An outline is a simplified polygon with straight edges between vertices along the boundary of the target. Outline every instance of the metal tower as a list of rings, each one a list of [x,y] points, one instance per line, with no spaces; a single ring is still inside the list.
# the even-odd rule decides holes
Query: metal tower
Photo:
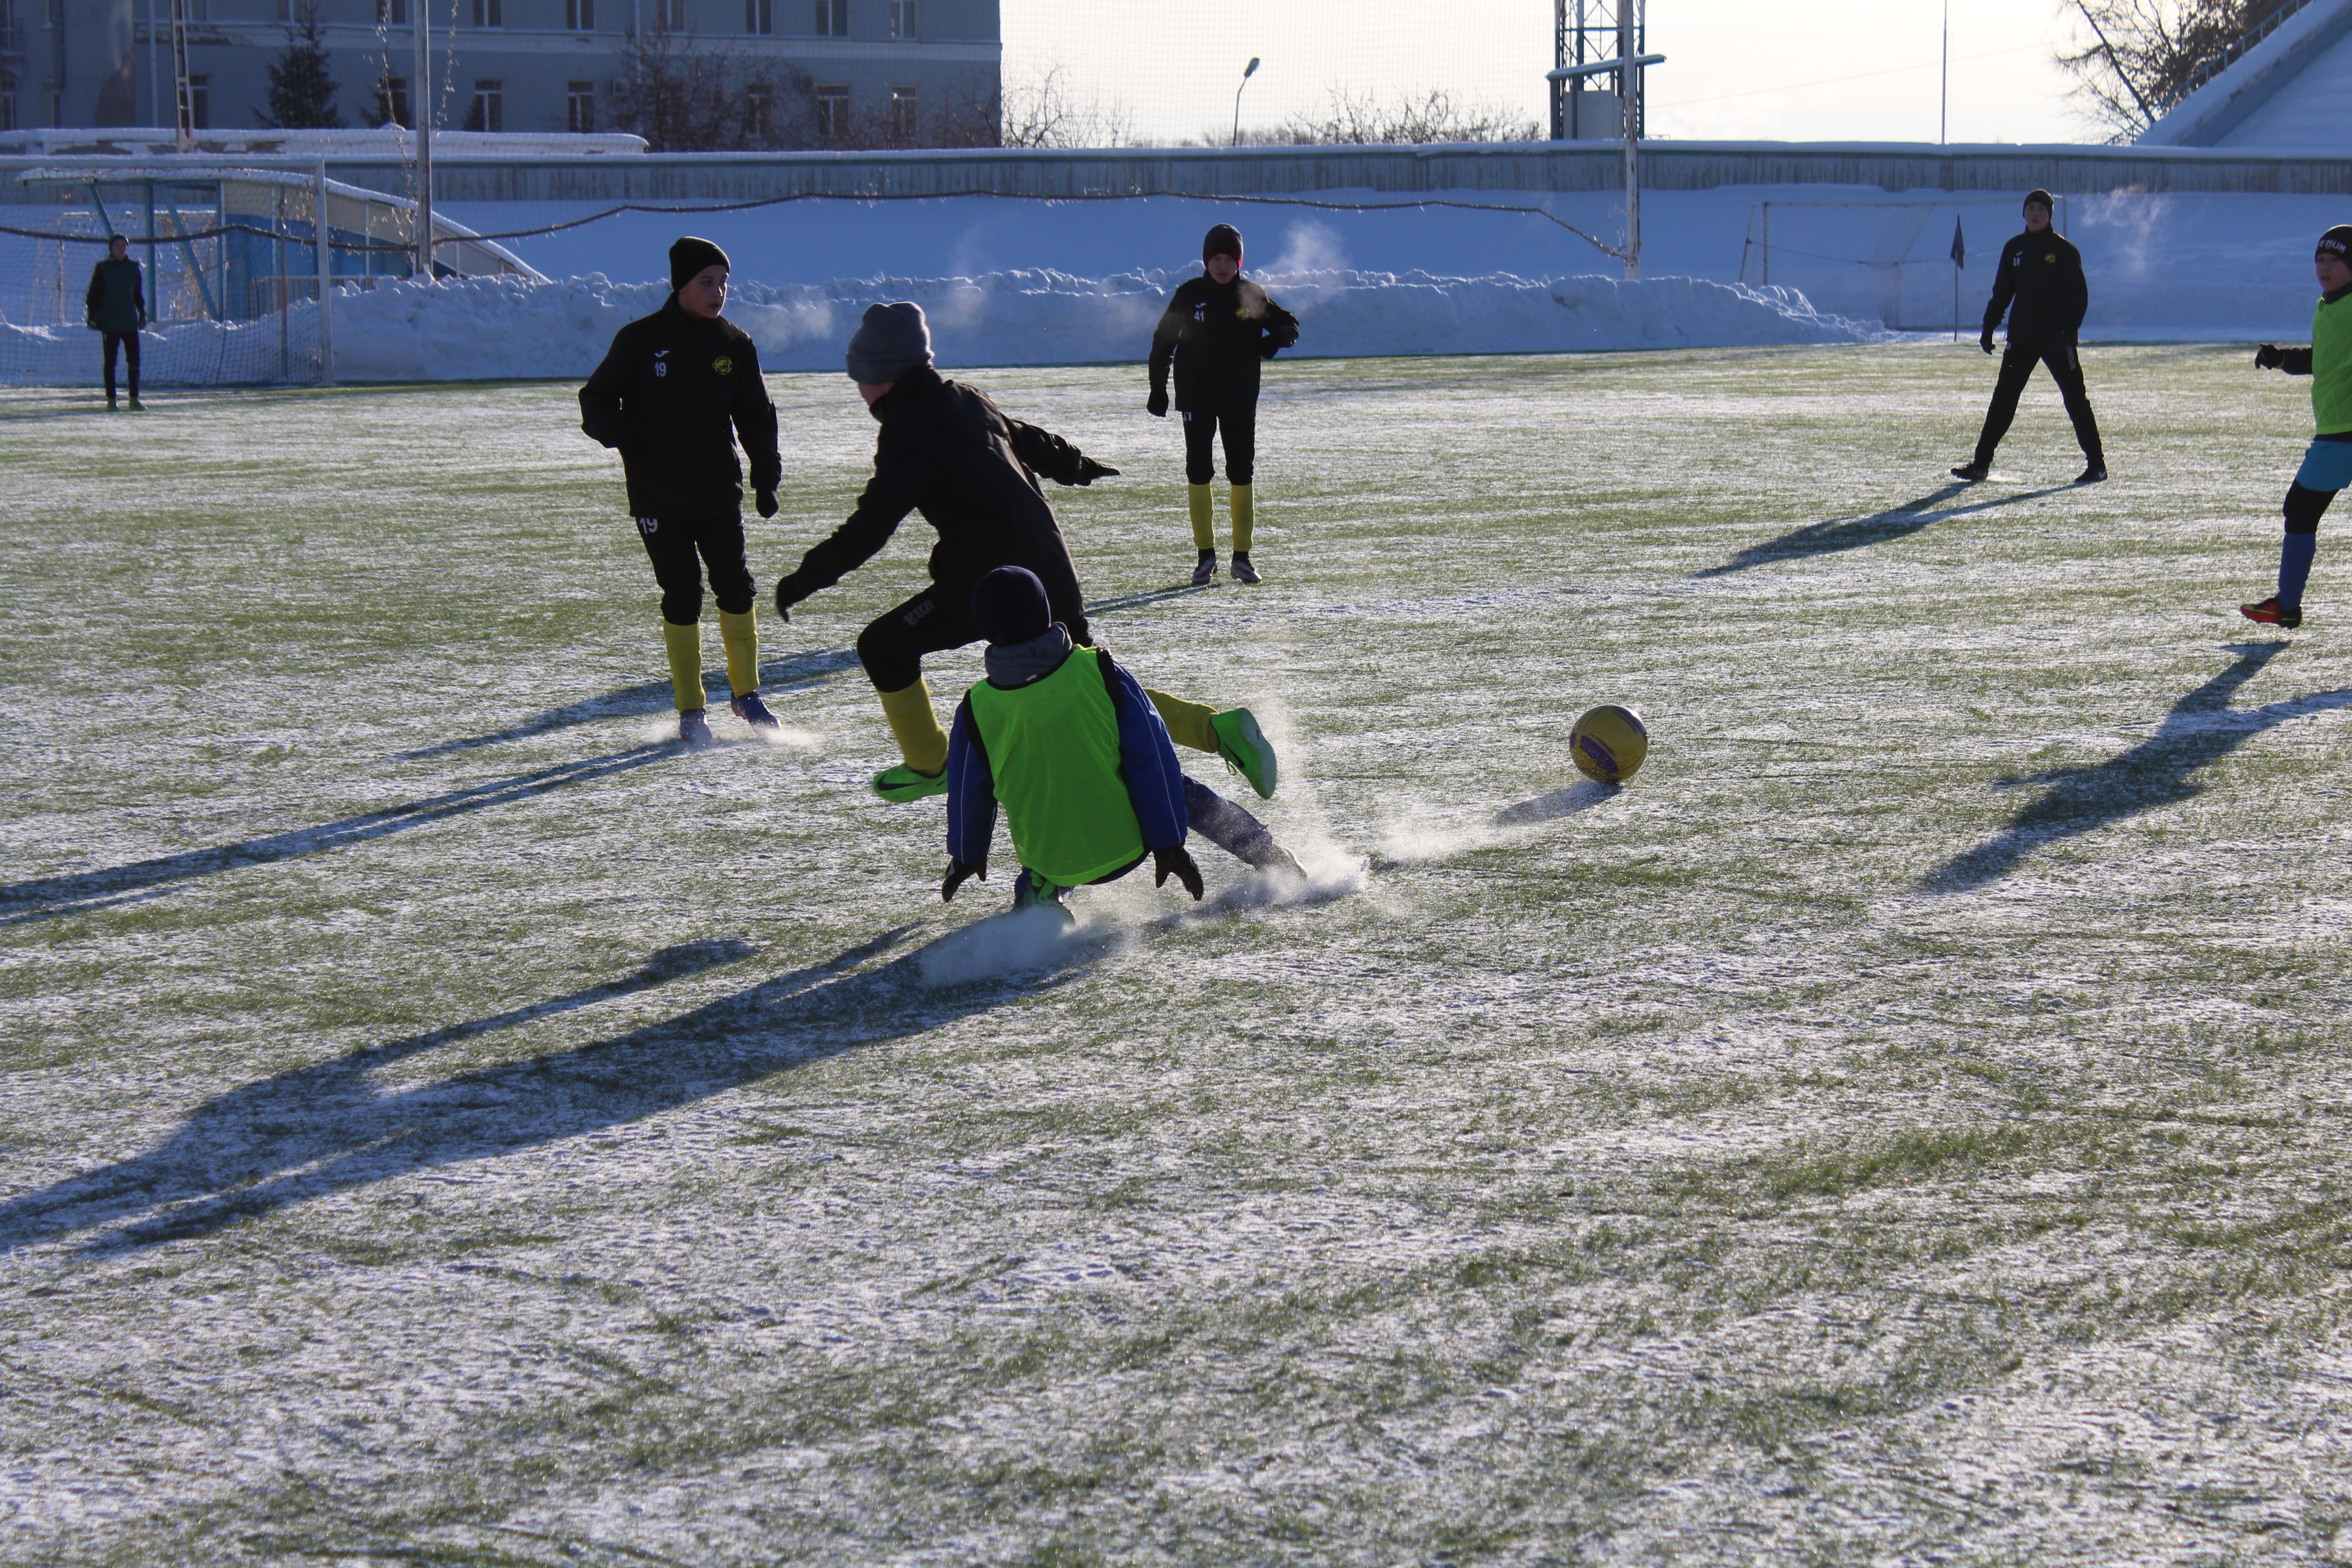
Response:
[[[1601,62],[1636,58],[1646,53],[1645,0],[1555,0],[1555,68],[1570,71]],[[1555,79],[1552,85],[1551,134],[1554,139],[1621,139],[1628,129],[1622,112],[1625,92],[1621,72]],[[1638,138],[1644,130],[1638,94],[1634,96],[1632,132]]]

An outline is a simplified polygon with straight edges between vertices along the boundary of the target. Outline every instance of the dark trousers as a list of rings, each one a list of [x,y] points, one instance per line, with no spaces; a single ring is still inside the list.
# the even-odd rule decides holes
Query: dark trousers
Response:
[[[2045,345],[2010,343],[2004,352],[1996,385],[1974,455],[1977,464],[1990,466],[1997,447],[2012,423],[2019,399],[2037,363],[2047,366],[2059,389],[2080,447],[2089,461],[2104,465],[2102,444],[2095,416],[2087,397],[2075,343],[2071,342]]]
[[[722,613],[741,614],[751,610],[755,594],[740,514],[698,520],[636,519],[637,528],[661,589],[663,619],[674,625],[693,625],[700,619],[703,566],[707,563],[711,593]]]
[[[1253,400],[1180,411],[1183,425],[1188,483],[1198,485],[1210,483],[1215,475],[1212,441],[1222,432],[1227,481],[1234,485],[1251,485],[1254,478],[1255,404]]]
[[[1183,779],[1183,795],[1191,830],[1252,868],[1263,868],[1281,863],[1286,857],[1269,830],[1249,812],[1187,775]],[[1117,881],[1150,858],[1149,854],[1093,879],[1092,886]],[[1021,874],[1024,884],[1031,882],[1031,873],[1024,867]]]
[[[861,634],[856,646],[862,666],[878,691],[893,692],[913,686],[921,677],[921,658],[928,654],[944,651],[983,639],[971,613],[971,589],[934,584],[871,622]],[[1055,616],[1079,646],[1091,646],[1090,628],[1081,609],[1053,605]]]
[[[140,395],[140,340],[138,332],[110,332],[103,333],[103,356],[105,389],[110,403],[116,399],[116,367],[119,348],[127,362],[129,396],[135,401]]]

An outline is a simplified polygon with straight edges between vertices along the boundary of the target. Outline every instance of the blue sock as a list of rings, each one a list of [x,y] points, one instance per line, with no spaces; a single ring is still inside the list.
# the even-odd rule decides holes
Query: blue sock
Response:
[[[2284,537],[2278,579],[2278,601],[2283,608],[2299,608],[2304,589],[2315,556],[2316,533],[2286,532]]]

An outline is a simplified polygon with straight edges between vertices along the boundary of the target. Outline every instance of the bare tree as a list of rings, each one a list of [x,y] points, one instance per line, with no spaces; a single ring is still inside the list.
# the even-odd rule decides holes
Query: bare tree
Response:
[[[2074,8],[2088,26],[2089,40],[2072,51],[2059,50],[2056,61],[2077,79],[2073,93],[2084,116],[2107,132],[2110,142],[2131,141],[2184,100],[2197,85],[2302,4],[2302,0],[2074,0]]]
[[[1108,148],[1132,144],[1135,136],[1132,112],[1122,100],[1113,100],[1107,105],[1097,93],[1081,101],[1065,78],[1065,65],[1057,59],[1003,90],[1000,120],[1002,146],[1033,148]]]
[[[1538,119],[1519,116],[1504,106],[1477,102],[1458,102],[1443,88],[1384,99],[1370,91],[1356,92],[1336,86],[1327,89],[1326,102],[1318,111],[1294,114],[1276,127],[1244,129],[1239,140],[1252,145],[1381,144],[1539,140],[1545,134]],[[1224,145],[1234,139],[1224,132],[1204,132],[1200,139],[1203,144]]]
[[[743,54],[722,44],[700,45],[694,35],[656,28],[626,36],[617,47],[620,63],[608,112],[614,128],[643,137],[651,152],[782,150],[814,145],[814,79],[797,70]]]

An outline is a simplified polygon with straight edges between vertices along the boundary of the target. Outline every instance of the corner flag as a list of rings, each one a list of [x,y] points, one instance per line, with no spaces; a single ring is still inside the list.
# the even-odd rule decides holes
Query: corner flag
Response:
[[[1964,267],[1966,257],[1965,240],[1960,220],[1957,216],[1949,255],[1956,267]]]

